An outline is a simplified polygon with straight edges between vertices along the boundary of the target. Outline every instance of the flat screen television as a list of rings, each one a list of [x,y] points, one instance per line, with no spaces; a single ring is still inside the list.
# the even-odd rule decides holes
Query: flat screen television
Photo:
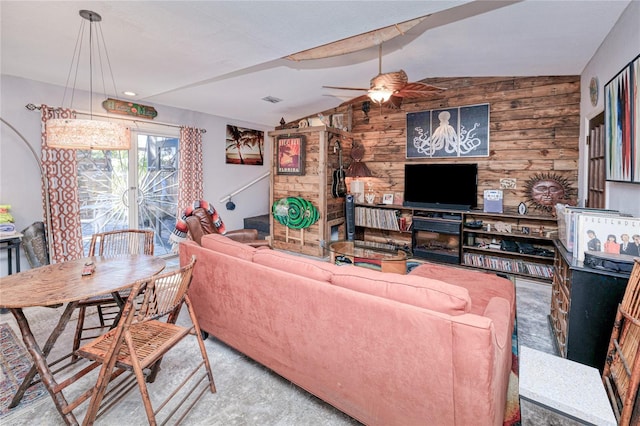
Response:
[[[462,210],[466,210],[477,206],[477,164],[405,164],[404,206],[413,207],[436,208]]]

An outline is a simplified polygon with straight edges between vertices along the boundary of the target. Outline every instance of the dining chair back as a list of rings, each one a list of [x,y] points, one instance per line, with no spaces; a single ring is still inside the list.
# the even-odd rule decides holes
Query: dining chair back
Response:
[[[89,248],[89,256],[95,256],[110,257],[127,254],[140,254],[153,255],[154,249],[154,232],[150,230],[128,229],[123,229],[93,234]],[[100,333],[105,327],[112,327],[119,314],[122,300],[117,300],[110,294],[81,301],[78,305],[79,311],[72,351],[76,352],[83,340],[94,339],[98,334],[85,335],[86,332],[94,331]],[[91,326],[86,324],[87,307],[95,306],[97,310],[99,325]],[[126,298],[128,292],[121,292],[119,297]],[[74,353],[71,358],[75,361],[76,357]]]
[[[177,270],[136,282],[124,306],[122,316],[117,326],[104,335],[81,347],[76,353],[81,357],[103,365],[103,369],[94,388],[85,420],[94,419],[100,410],[100,405],[111,377],[119,375],[122,371],[132,371],[140,391],[149,424],[156,425],[156,415],[164,408],[171,406],[172,410],[164,422],[174,417],[185,403],[189,402],[188,406],[180,412],[179,422],[183,419],[208,388],[212,394],[216,392],[213,376],[197,319],[187,292],[191,281],[193,268],[196,262],[194,255],[189,264]],[[155,411],[151,399],[146,383],[148,379],[145,373],[157,367],[163,356],[188,336],[192,336],[196,339],[202,360],[198,362],[162,403],[156,405],[159,409]],[[184,304],[192,323],[188,326],[176,325],[177,315]],[[177,405],[168,403],[175,397],[182,398]],[[172,370],[172,383],[177,373]],[[166,389],[158,389],[166,393]],[[185,348],[181,345],[181,352]]]
[[[640,402],[638,404],[640,380],[640,259],[637,258],[627,285],[623,299],[618,308],[603,369],[602,379],[619,426],[640,425]]]
[[[125,229],[93,234],[89,248],[89,256],[100,256],[107,257],[125,254],[142,254],[153,255],[154,249],[154,232],[150,230],[129,229]]]

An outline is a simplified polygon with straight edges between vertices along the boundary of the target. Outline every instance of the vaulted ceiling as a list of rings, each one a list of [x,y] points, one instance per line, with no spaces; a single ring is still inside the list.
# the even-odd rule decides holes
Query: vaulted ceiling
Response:
[[[580,74],[631,0],[417,1],[11,1],[1,0],[1,73],[68,87],[67,79],[82,18],[77,13],[82,9],[93,10],[102,16],[101,30],[106,42],[117,91],[136,91],[135,101],[176,107],[275,127],[282,118],[289,121],[331,108],[363,93],[322,88],[323,85],[368,88],[369,80],[378,73],[378,47],[336,57],[297,62],[284,58],[291,54],[425,15],[431,15],[411,30],[383,44],[382,72],[404,69],[412,82],[431,77],[573,75]],[[88,67],[79,72],[76,89],[88,89]],[[127,97],[108,88],[104,92],[94,84],[94,91],[123,99]],[[266,102],[265,97],[282,99],[277,103]]]

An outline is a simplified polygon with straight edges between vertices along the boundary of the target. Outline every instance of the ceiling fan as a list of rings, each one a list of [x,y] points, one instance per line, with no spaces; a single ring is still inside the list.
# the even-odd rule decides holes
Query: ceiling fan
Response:
[[[401,70],[393,72],[382,73],[382,44],[379,44],[379,70],[378,74],[370,80],[370,88],[360,88],[329,86],[322,86],[325,88],[341,90],[362,91],[366,91],[368,94],[357,97],[346,102],[345,104],[349,104],[362,101],[367,98],[377,104],[381,105],[388,102],[392,106],[398,108],[401,104],[404,98],[421,98],[446,89],[423,83],[417,82],[409,82],[408,77],[405,71]]]

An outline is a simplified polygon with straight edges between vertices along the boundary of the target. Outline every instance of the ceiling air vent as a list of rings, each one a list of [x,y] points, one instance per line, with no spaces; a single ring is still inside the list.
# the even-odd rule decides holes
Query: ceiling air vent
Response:
[[[263,100],[274,104],[277,103],[278,103],[282,101],[283,100],[272,96],[268,96],[261,99]]]

